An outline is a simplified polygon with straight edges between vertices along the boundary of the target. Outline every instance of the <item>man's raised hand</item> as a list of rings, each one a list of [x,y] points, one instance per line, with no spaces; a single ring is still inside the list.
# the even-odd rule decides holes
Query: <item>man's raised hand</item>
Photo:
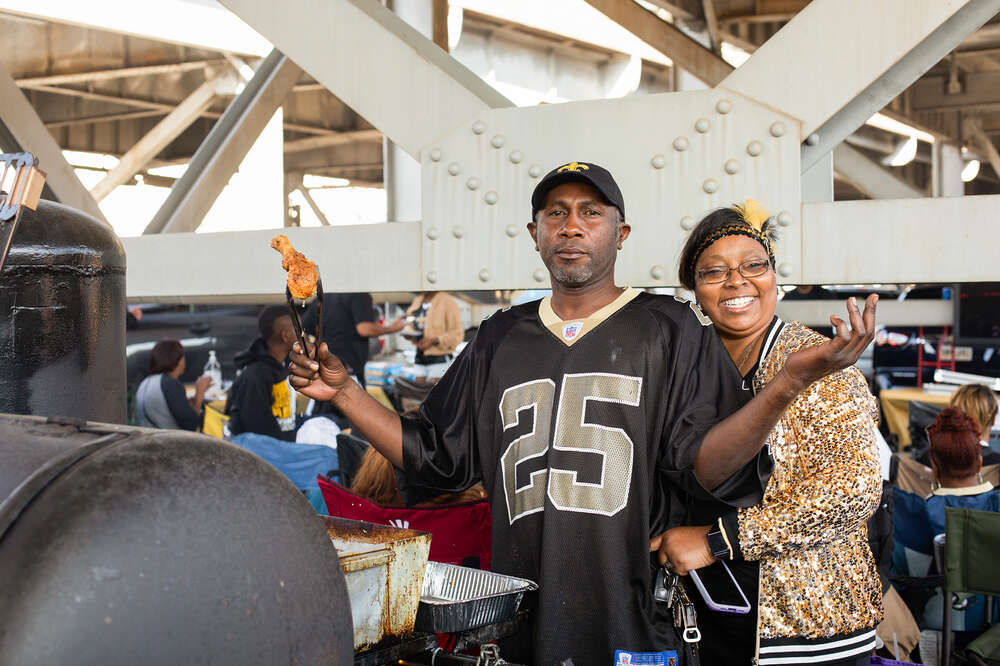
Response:
[[[830,321],[836,330],[836,335],[829,342],[799,350],[789,356],[783,369],[803,389],[819,379],[854,364],[874,339],[876,306],[878,299],[878,294],[872,294],[866,299],[865,312],[861,313],[854,298],[847,299],[847,307],[851,328],[839,317],[831,315]]]
[[[318,351],[318,362],[303,354],[300,345],[296,342],[290,355],[290,384],[299,392],[319,402],[329,402],[343,389],[353,384],[354,380],[338,357],[330,353],[326,343],[321,344]]]

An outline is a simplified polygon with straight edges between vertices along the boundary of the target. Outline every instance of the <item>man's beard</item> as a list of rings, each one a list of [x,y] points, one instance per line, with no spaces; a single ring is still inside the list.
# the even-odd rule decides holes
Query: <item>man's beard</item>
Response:
[[[580,266],[563,266],[553,265],[550,269],[551,276],[556,283],[566,287],[578,287],[587,284],[592,278],[594,274],[592,263],[589,262]]]

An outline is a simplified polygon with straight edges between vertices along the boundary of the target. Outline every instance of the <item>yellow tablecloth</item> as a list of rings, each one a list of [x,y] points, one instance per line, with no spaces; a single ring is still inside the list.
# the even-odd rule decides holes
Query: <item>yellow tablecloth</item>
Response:
[[[909,401],[917,401],[935,405],[947,406],[952,398],[950,394],[927,393],[915,388],[881,390],[880,397],[883,412],[890,431],[898,436],[899,450],[903,450],[909,447],[911,443],[908,426],[909,420]]]

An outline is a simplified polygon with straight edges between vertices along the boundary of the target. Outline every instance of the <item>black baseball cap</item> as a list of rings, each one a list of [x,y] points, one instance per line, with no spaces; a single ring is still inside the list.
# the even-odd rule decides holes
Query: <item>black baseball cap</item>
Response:
[[[624,219],[625,211],[623,197],[621,191],[610,172],[601,166],[591,163],[573,161],[555,168],[543,177],[536,186],[533,192],[531,200],[532,206],[533,221],[539,209],[544,205],[546,197],[551,190],[558,186],[568,182],[582,182],[588,184],[597,189],[607,202],[617,207]]]

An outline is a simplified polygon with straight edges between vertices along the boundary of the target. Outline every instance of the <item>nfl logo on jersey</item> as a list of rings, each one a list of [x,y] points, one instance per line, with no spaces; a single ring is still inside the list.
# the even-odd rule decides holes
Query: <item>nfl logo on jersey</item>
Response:
[[[568,340],[573,339],[579,334],[583,326],[583,322],[574,322],[563,325],[562,329],[563,337]]]

